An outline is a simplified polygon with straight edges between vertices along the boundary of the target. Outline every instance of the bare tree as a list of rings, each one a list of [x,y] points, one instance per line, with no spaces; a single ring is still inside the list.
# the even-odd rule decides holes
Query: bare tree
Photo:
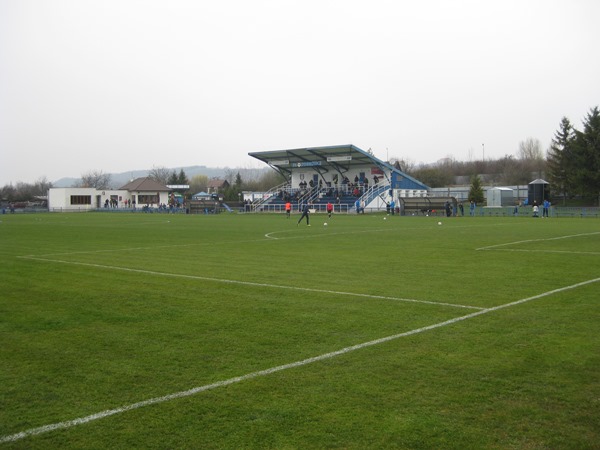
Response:
[[[400,170],[410,175],[414,171],[416,167],[416,163],[412,159],[405,157],[390,157],[389,163]]]
[[[525,170],[529,170],[529,172],[537,172],[537,176],[541,177],[545,167],[545,162],[541,142],[537,139],[529,137],[526,140],[519,143],[519,157],[524,166]]]
[[[80,187],[84,187],[100,189],[110,189],[111,175],[107,173],[103,173],[102,171],[91,171],[86,173],[81,176],[81,180]]]
[[[233,185],[235,181],[236,174],[237,170],[226,167],[224,171],[224,179],[231,185]]]
[[[167,168],[163,166],[158,167],[154,166],[150,171],[148,176],[155,181],[164,185],[168,184],[169,177],[171,176],[171,171]]]
[[[525,160],[543,160],[543,155],[541,142],[537,139],[529,137],[524,141],[519,142],[519,150],[518,154],[520,159]]]
[[[39,178],[38,178],[34,184],[34,187],[35,195],[42,196],[47,195],[48,191],[48,189],[52,188],[52,183],[47,179],[48,178],[44,176]]]

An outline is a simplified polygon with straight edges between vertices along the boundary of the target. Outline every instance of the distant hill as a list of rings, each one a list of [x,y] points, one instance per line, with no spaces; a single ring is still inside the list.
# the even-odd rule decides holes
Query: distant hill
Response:
[[[178,173],[182,168],[189,179],[197,175],[204,175],[209,178],[224,178],[227,174],[231,172],[235,173],[239,172],[243,179],[253,179],[259,176],[266,171],[273,170],[268,167],[257,169],[225,168],[211,168],[204,166],[190,166],[186,167],[177,167],[167,169]],[[145,170],[135,170],[119,173],[111,173],[111,184],[114,189],[117,189],[134,179],[142,177],[147,177],[151,170],[150,168]],[[53,187],[72,187],[78,184],[82,180],[79,178],[65,177],[53,182]]]

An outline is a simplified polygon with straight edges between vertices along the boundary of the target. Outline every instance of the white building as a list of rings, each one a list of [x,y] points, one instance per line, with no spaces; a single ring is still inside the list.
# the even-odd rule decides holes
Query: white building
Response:
[[[496,207],[513,206],[515,202],[512,189],[504,187],[494,187],[486,190],[487,206],[490,207]]]
[[[167,205],[169,201],[169,188],[149,178],[139,178],[117,189],[75,188],[50,188],[48,194],[48,210],[57,212],[66,211],[86,211],[103,208],[139,208],[147,206],[152,208],[157,207],[161,204]]]

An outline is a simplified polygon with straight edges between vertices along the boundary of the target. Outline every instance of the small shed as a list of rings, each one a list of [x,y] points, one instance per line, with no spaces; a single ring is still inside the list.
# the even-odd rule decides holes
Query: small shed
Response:
[[[549,187],[550,186],[548,182],[542,179],[537,179],[529,183],[528,188],[528,204],[532,206],[535,202],[539,205],[543,203],[544,200],[548,200],[550,192]]]
[[[513,189],[508,188],[504,187],[495,187],[487,190],[486,194],[487,198],[487,207],[497,207],[510,206],[514,205],[514,200]]]

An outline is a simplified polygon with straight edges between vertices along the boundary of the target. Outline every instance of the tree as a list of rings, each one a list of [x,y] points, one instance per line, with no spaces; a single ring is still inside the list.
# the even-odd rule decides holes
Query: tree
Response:
[[[249,181],[244,184],[244,189],[251,191],[266,191],[275,186],[279,185],[285,181],[285,179],[281,173],[275,170],[270,169],[265,171],[258,177]]]
[[[483,190],[481,185],[481,181],[480,176],[476,175],[471,178],[471,186],[469,192],[469,201],[473,201],[477,204],[482,204],[484,201],[484,195]]]
[[[236,173],[234,170],[234,169],[229,168],[225,168],[224,173],[224,178],[230,185],[230,186],[234,184],[234,181]]]
[[[49,189],[53,187],[53,184],[47,179],[48,178],[44,176],[39,178],[38,178],[35,182],[33,186],[34,195],[43,196],[47,195]]]
[[[523,160],[538,160],[543,159],[543,154],[541,148],[541,142],[537,139],[530,137],[523,141],[519,142],[519,158]]]
[[[529,137],[526,140],[519,143],[519,157],[522,162],[524,167],[530,172],[537,172],[539,177],[541,177],[544,170],[544,161],[541,143],[538,139]]]
[[[177,184],[180,185],[187,185],[188,183],[188,179],[183,169],[184,168],[181,168],[178,175],[177,176]]]
[[[44,176],[35,181],[33,184],[21,182],[17,182],[15,187],[11,184],[10,184],[0,188],[0,201],[5,202],[32,201],[37,197],[46,196],[49,190],[52,186],[52,183]]]
[[[393,165],[395,168],[408,174],[412,174],[416,167],[416,163],[412,159],[404,157],[391,157],[389,163]]]
[[[575,156],[574,160],[577,165],[575,172],[575,180],[583,196],[591,196],[600,200],[600,112],[596,106],[588,114],[584,122],[583,131],[575,131]]]
[[[494,171],[495,175],[494,180],[503,184],[509,185],[514,184],[521,184],[529,182],[530,174],[523,176],[519,162],[515,159],[513,155],[506,155],[494,162]]]
[[[100,189],[98,190],[106,189],[110,189],[111,175],[107,173],[103,173],[102,171],[91,171],[84,174],[81,177],[80,187],[91,188]]]
[[[575,135],[574,129],[568,118],[564,117],[561,119],[560,128],[555,133],[547,153],[546,164],[548,172],[548,178],[554,190],[563,196],[563,204],[566,200],[567,193],[572,192],[574,186],[573,181],[574,178],[573,151]]]
[[[178,178],[177,173],[173,170],[170,175],[168,179],[166,184],[169,185],[178,185]]]
[[[445,170],[441,167],[421,167],[421,168],[414,170],[411,175],[418,179],[425,184],[430,187],[443,187],[452,184],[452,176],[450,172]]]
[[[199,174],[194,176],[193,176],[189,183],[191,193],[194,194],[200,192],[206,192],[208,183],[208,176]]]
[[[158,167],[154,166],[150,171],[148,176],[155,181],[167,186],[170,174],[170,170],[164,167]]]
[[[22,199],[18,198],[18,193],[16,188],[11,184],[6,185],[1,189],[0,194],[0,200],[5,201],[11,202],[19,200],[21,200]]]
[[[239,170],[235,176],[235,180],[233,184],[232,184],[225,190],[224,195],[224,199],[231,201],[236,201],[240,200],[242,191],[242,179]]]

